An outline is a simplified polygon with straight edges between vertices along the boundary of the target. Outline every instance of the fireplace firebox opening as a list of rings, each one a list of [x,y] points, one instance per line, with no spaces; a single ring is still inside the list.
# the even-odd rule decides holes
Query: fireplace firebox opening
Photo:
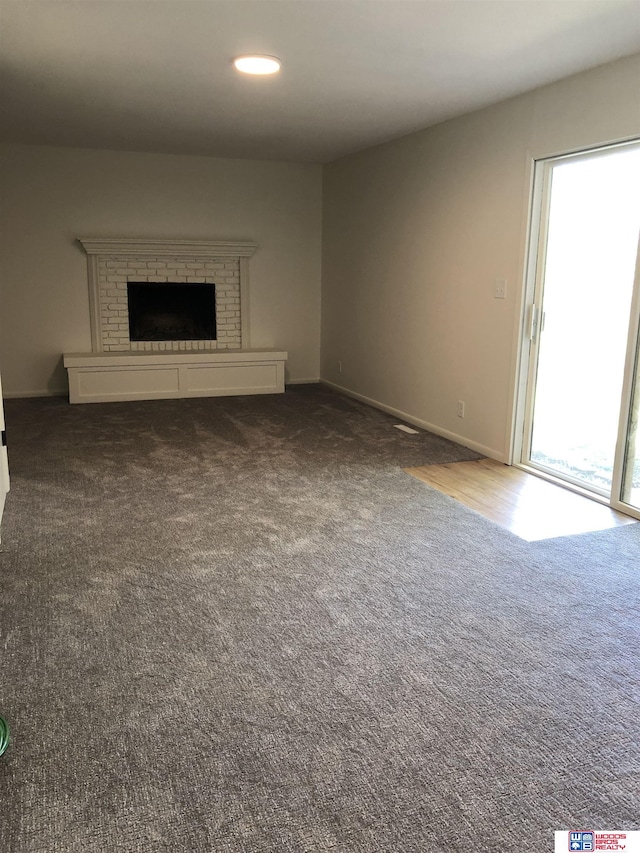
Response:
[[[127,288],[129,323],[129,336],[131,341],[169,341],[216,340],[216,322],[215,283],[155,282],[128,281]]]

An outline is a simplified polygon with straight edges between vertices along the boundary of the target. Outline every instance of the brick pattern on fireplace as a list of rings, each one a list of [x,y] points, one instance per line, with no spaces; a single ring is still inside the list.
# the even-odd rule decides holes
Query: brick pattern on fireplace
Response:
[[[237,257],[212,258],[204,260],[163,257],[101,257],[97,264],[100,335],[102,349],[106,352],[145,351],[194,351],[239,349],[242,345],[241,322],[240,263]],[[129,321],[127,301],[127,283],[129,279],[137,281],[159,282],[212,283],[216,284],[216,306],[217,340],[179,341],[131,341],[129,337]]]

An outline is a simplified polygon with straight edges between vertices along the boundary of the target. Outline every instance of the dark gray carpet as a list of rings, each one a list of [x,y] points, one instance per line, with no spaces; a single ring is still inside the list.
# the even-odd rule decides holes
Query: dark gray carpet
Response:
[[[0,762],[0,850],[15,853],[146,851],[157,853],[398,853],[551,850],[554,829],[640,829],[638,614],[640,526],[528,544],[406,474],[399,467],[473,458],[474,454],[432,435],[403,435],[386,415],[316,387],[265,397],[70,406],[60,398],[6,402],[12,485],[5,516],[0,569],[0,709],[11,726],[13,742]]]

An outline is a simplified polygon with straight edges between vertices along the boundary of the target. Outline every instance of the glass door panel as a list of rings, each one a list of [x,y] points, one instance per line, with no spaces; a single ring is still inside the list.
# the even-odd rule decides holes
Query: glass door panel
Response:
[[[635,303],[630,324],[628,359],[623,407],[621,415],[621,426],[619,443],[622,448],[622,460],[616,465],[614,481],[618,487],[614,487],[619,496],[619,501],[614,499],[613,503],[616,507],[640,518],[640,238],[636,268],[636,282]]]
[[[622,502],[640,511],[640,436],[638,428],[640,417],[640,372],[636,371],[635,382],[626,448],[626,453],[624,465],[623,485],[621,498]]]
[[[528,430],[522,457],[526,463],[605,497],[611,496],[626,355],[640,216],[640,146],[627,146],[578,157],[564,158],[546,163],[547,217],[541,238],[536,301],[538,321],[531,351]]]

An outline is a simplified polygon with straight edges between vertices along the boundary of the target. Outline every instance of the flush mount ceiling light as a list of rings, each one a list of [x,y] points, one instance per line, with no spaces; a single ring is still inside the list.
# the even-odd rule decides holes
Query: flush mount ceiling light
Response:
[[[234,59],[233,63],[236,69],[244,73],[256,75],[266,75],[273,74],[279,71],[281,66],[281,62],[277,57],[264,55],[243,55]]]

